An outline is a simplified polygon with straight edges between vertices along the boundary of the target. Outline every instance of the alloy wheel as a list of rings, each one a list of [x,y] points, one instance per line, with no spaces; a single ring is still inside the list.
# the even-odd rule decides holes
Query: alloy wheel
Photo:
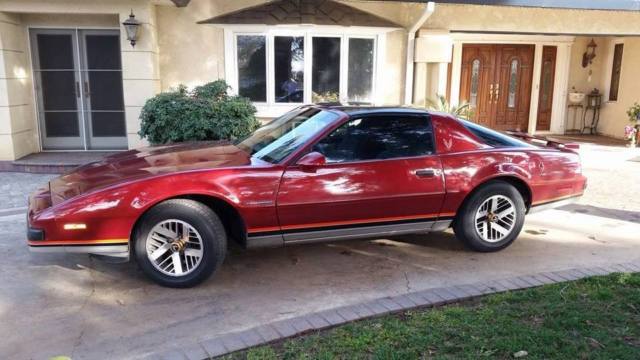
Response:
[[[149,260],[157,270],[166,275],[176,277],[188,275],[196,269],[202,261],[203,255],[203,242],[201,237],[197,230],[191,225],[185,221],[173,219],[169,219],[156,224],[151,230],[147,238],[146,245],[147,256]]]
[[[481,204],[476,212],[475,219],[475,228],[478,235],[485,241],[493,243],[501,241],[511,233],[516,223],[516,219],[517,215],[515,206],[512,200],[505,196],[501,195],[495,195],[488,198]]]

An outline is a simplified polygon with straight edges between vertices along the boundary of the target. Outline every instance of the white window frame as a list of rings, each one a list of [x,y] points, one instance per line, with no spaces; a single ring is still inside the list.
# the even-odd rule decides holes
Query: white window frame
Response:
[[[237,36],[248,35],[266,36],[266,87],[267,102],[252,102],[257,110],[256,116],[262,118],[271,118],[279,116],[292,109],[304,104],[312,104],[312,38],[317,37],[341,37],[340,70],[340,85],[339,89],[341,102],[347,102],[348,78],[348,64],[349,38],[364,38],[374,40],[374,69],[372,82],[371,101],[373,105],[382,103],[381,91],[378,86],[378,76],[384,68],[385,60],[386,33],[398,28],[329,26],[319,25],[264,26],[244,25],[229,25],[224,27],[225,53],[225,78],[231,87],[231,93],[238,94]],[[274,40],[275,36],[304,36],[304,98],[302,103],[275,103],[275,89]]]

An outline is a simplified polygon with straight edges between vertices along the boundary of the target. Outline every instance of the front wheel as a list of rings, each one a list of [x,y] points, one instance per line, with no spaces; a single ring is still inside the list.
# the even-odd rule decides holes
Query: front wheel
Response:
[[[183,288],[194,286],[208,278],[221,264],[226,254],[226,245],[227,241],[224,228],[218,216],[208,207],[201,203],[185,199],[176,199],[166,201],[155,206],[144,216],[135,234],[135,258],[145,274],[162,286]]]
[[[474,193],[461,207],[455,220],[454,229],[456,236],[467,246],[475,251],[486,252],[498,251],[510,245],[518,236],[524,224],[525,204],[522,196],[515,187],[508,183],[501,181],[494,181],[483,186]]]

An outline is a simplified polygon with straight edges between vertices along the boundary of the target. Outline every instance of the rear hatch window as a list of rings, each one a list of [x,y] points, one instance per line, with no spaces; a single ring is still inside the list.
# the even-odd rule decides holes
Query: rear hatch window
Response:
[[[498,148],[507,147],[524,147],[531,148],[536,146],[527,142],[518,139],[497,131],[493,130],[463,119],[458,119],[470,132],[487,145]]]

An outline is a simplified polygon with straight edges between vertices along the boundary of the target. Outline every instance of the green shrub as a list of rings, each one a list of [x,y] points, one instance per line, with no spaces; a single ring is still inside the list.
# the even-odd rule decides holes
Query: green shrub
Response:
[[[172,91],[161,93],[146,101],[140,115],[141,125],[140,136],[147,139],[151,144],[161,144],[187,141],[208,140],[230,140],[246,136],[259,127],[259,122],[255,117],[256,109],[248,99],[229,95],[228,91],[229,87],[224,80],[219,80],[197,87],[190,91],[183,85]]]

